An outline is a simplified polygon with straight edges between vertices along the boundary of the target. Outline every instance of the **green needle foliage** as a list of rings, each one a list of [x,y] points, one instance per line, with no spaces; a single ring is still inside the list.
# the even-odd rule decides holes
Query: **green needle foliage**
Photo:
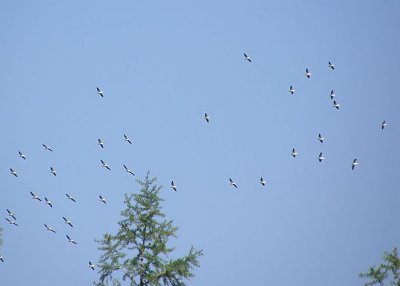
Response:
[[[400,260],[398,254],[396,246],[391,252],[385,252],[383,258],[385,262],[376,267],[370,267],[368,272],[359,274],[360,277],[369,280],[369,282],[365,283],[365,286],[370,286],[379,284],[380,285],[384,285],[384,282],[388,279],[390,279],[390,285],[400,286]]]
[[[165,219],[165,215],[161,211],[161,204],[163,200],[159,197],[160,187],[156,185],[156,178],[149,178],[149,172],[143,181],[137,181],[141,186],[140,194],[125,194],[126,209],[121,212],[123,218],[118,223],[119,229],[115,235],[104,234],[103,239],[96,241],[100,244],[99,249],[102,253],[98,264],[100,279],[94,284],[98,286],[109,285],[122,285],[121,281],[113,276],[119,275],[127,285],[136,286],[157,286],[161,285],[184,286],[184,281],[194,276],[193,269],[200,266],[198,259],[202,254],[202,250],[195,250],[192,246],[186,256],[176,259],[170,259],[169,255],[175,249],[168,246],[169,239],[176,237],[177,227],[173,226],[173,222]]]

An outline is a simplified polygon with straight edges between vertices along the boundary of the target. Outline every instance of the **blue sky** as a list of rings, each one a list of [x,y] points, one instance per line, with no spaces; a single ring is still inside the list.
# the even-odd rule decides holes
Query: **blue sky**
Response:
[[[90,285],[98,276],[86,266],[89,260],[96,261],[100,255],[95,242],[103,233],[115,231],[125,192],[138,192],[139,185],[122,169],[124,163],[141,179],[149,169],[163,187],[161,195],[165,199],[164,212],[179,227],[178,238],[170,242],[176,246],[176,255],[182,255],[193,245],[204,250],[201,265],[188,285],[363,285],[358,273],[379,262],[384,251],[399,245],[399,194],[397,183],[399,172],[397,147],[400,122],[400,100],[396,92],[400,61],[400,3],[396,1],[333,1],[207,1],[1,1],[0,6],[1,43],[0,48],[0,124],[2,132],[0,143],[1,220],[4,242],[1,252],[7,262],[0,264],[0,285]],[[32,200],[29,191],[53,200],[54,208]],[[19,228],[6,224],[7,208],[16,213]],[[328,93],[334,89],[341,110],[334,109]],[[64,224],[63,216],[73,220],[74,229]],[[110,164],[111,172],[101,167],[100,158]],[[49,234],[43,226],[45,222],[58,232]],[[300,154],[295,160],[289,155],[294,146]],[[66,233],[78,242],[77,246],[67,243]],[[360,164],[352,172],[351,161],[357,157]],[[176,193],[169,188],[171,179],[179,186]],[[261,175],[268,181],[265,189],[258,183]],[[322,145],[316,140],[319,132],[327,139]],[[96,95],[96,85],[104,91],[104,99]],[[131,146],[122,139],[125,133],[134,141]],[[321,151],[327,159],[320,164],[316,158]],[[235,179],[239,189],[231,187],[227,178]],[[76,205],[66,199],[65,192],[75,197]],[[107,206],[98,201],[98,194],[108,199]],[[50,145],[55,152],[44,151],[42,143]],[[10,167],[19,173],[18,179],[8,173]],[[252,64],[244,61],[243,52],[251,56]],[[50,165],[57,169],[57,177],[50,175]],[[313,73],[309,80],[304,75],[305,67]],[[27,155],[26,161],[18,157],[19,149]],[[327,69],[328,60],[335,64],[336,70]],[[104,150],[97,145],[97,138],[104,140]],[[210,117],[209,125],[202,119],[206,111]],[[379,124],[387,120],[388,127],[382,131]],[[289,85],[295,86],[296,93],[290,96]]]

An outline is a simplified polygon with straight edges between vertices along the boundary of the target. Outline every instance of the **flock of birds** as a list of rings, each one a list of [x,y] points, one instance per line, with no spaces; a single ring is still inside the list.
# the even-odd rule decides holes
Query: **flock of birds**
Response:
[[[340,109],[340,104],[335,100],[336,94],[332,89],[329,95],[335,109]],[[304,76],[308,79],[310,79],[312,75],[311,71],[306,67]],[[357,158],[354,158],[351,164],[352,171],[359,163]],[[317,158],[319,162],[322,162],[325,158],[322,152],[320,152]],[[244,52],[244,58],[247,62],[251,63],[252,61],[251,57]],[[296,158],[299,153],[293,147],[291,154],[293,158]],[[335,66],[332,62],[328,61],[328,68],[333,71],[335,70]],[[294,95],[296,91],[292,84],[289,87],[289,91],[291,95]],[[324,143],[325,138],[319,133],[317,139],[320,143]],[[229,178],[229,182],[232,187],[238,188],[237,184],[236,184],[232,178]],[[266,181],[261,176],[260,180],[260,184],[265,187]],[[384,130],[387,124],[385,119],[381,124],[381,129]],[[210,122],[210,118],[206,112],[204,118],[207,122]],[[176,188],[172,182],[175,191]]]
[[[9,224],[18,227],[16,213],[10,210],[11,209],[6,209],[8,215],[5,219]],[[44,196],[44,202],[40,196],[30,191],[31,198],[36,201],[43,202],[51,208],[53,208],[53,204],[51,200]],[[62,219],[66,225],[72,228],[73,224],[72,220],[63,216]],[[67,233],[65,236],[68,242],[72,244],[78,244],[78,242],[72,238]],[[44,229],[55,234],[56,230],[52,227],[44,223]],[[123,167],[128,174],[135,176],[134,172],[128,168],[124,163]],[[100,160],[102,167],[108,170],[111,170],[110,166],[102,160]],[[54,152],[53,148],[45,144],[41,144],[46,151]],[[57,177],[57,171],[52,165],[50,168],[50,174]],[[76,199],[67,193],[65,193],[66,198],[76,204]],[[12,168],[10,168],[10,174],[15,177],[19,177],[18,172]],[[107,200],[102,195],[98,195],[99,201],[104,204],[107,204]],[[128,143],[128,144],[132,144],[132,140],[125,134],[123,134],[124,141]],[[18,151],[18,154],[21,159],[26,160],[28,156],[20,151]],[[99,138],[97,141],[98,145],[103,149],[105,146],[103,141]],[[88,267],[93,270],[95,269],[95,265],[90,260]],[[105,94],[97,87],[97,92],[102,98]],[[4,257],[0,254],[0,261],[3,262],[5,261]]]
[[[17,222],[16,214],[10,210],[6,209],[8,215],[5,219],[10,225],[19,226]],[[335,100],[336,95],[333,89],[329,95],[335,109],[340,109],[340,104]],[[71,228],[74,226],[70,218],[62,217],[65,224]],[[111,170],[111,166],[101,159],[101,166],[109,171]],[[42,203],[42,199],[37,195],[30,191],[31,198]],[[123,165],[124,171],[131,175],[135,176],[134,172],[128,168],[124,163]],[[304,73],[306,78],[310,79],[312,75],[311,71],[307,67]],[[67,234],[65,234],[68,243],[76,244],[78,243]],[[356,158],[354,158],[351,164],[352,171],[359,164]],[[46,224],[43,225],[48,232],[57,233],[54,229]],[[238,187],[237,183],[231,178],[229,178],[229,184],[237,189]],[[46,197],[44,197],[44,203],[52,208],[53,206],[52,202]],[[294,147],[291,152],[291,156],[295,159],[299,153]],[[97,143],[102,149],[106,147],[104,143],[100,137],[97,141]],[[123,134],[124,141],[132,145],[132,140],[125,134]],[[171,181],[170,188],[176,192],[178,188],[174,181]],[[104,92],[98,87],[96,87],[97,93],[100,97],[104,98]],[[98,195],[99,201],[102,203],[107,204],[107,200],[102,195]],[[50,174],[57,177],[57,172],[52,165],[50,168]],[[10,168],[10,174],[15,177],[18,177],[18,172],[12,168]],[[322,152],[320,152],[317,158],[319,162],[322,162],[325,158]],[[48,151],[53,152],[53,148],[45,144],[42,144],[43,148]],[[19,157],[25,161],[28,157],[20,151],[18,151]],[[211,119],[207,112],[204,115],[204,119],[207,123],[210,123]],[[317,139],[320,143],[324,143],[325,138],[319,133]],[[267,185],[266,181],[262,176],[259,181],[259,182],[263,187]],[[75,203],[77,200],[68,194],[65,194],[67,199]],[[333,71],[335,70],[335,65],[328,61],[328,68]],[[289,93],[293,95],[296,91],[292,84],[289,88]],[[251,63],[252,59],[244,52],[244,57],[247,62]],[[381,122],[381,129],[383,130],[387,125],[386,121]],[[90,260],[88,267],[94,270],[95,266]],[[4,263],[4,257],[0,255],[0,261]]]

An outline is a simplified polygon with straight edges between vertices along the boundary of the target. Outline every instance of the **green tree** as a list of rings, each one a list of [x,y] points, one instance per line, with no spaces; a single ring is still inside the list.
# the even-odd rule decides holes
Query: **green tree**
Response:
[[[400,261],[396,246],[391,252],[385,252],[383,258],[384,262],[376,267],[369,267],[368,272],[359,274],[359,277],[370,280],[364,286],[371,286],[376,284],[383,285],[385,281],[390,280],[390,285],[400,286]]]
[[[156,178],[149,178],[149,172],[143,181],[137,181],[142,186],[139,194],[125,194],[125,202],[126,208],[121,212],[122,220],[118,221],[119,229],[115,235],[105,233],[102,239],[97,241],[100,245],[98,249],[102,252],[98,265],[100,275],[99,281],[94,284],[99,286],[108,285],[122,285],[122,281],[112,276],[119,275],[127,283],[132,286],[157,286],[161,285],[184,286],[184,281],[194,276],[192,268],[199,267],[199,258],[202,254],[202,250],[195,250],[192,246],[186,256],[176,259],[172,259],[168,256],[175,248],[167,246],[169,239],[176,236],[177,227],[173,226],[173,222],[165,219],[161,206],[163,200],[159,196],[160,187],[156,185]]]

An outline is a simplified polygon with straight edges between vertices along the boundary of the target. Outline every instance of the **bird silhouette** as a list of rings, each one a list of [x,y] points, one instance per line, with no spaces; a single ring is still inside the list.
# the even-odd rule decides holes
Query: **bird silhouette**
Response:
[[[96,87],[97,93],[99,96],[104,97],[104,95],[103,91],[100,91],[102,90],[98,87]]]
[[[237,184],[230,178],[229,179],[230,185],[235,186],[233,187],[238,188]]]

